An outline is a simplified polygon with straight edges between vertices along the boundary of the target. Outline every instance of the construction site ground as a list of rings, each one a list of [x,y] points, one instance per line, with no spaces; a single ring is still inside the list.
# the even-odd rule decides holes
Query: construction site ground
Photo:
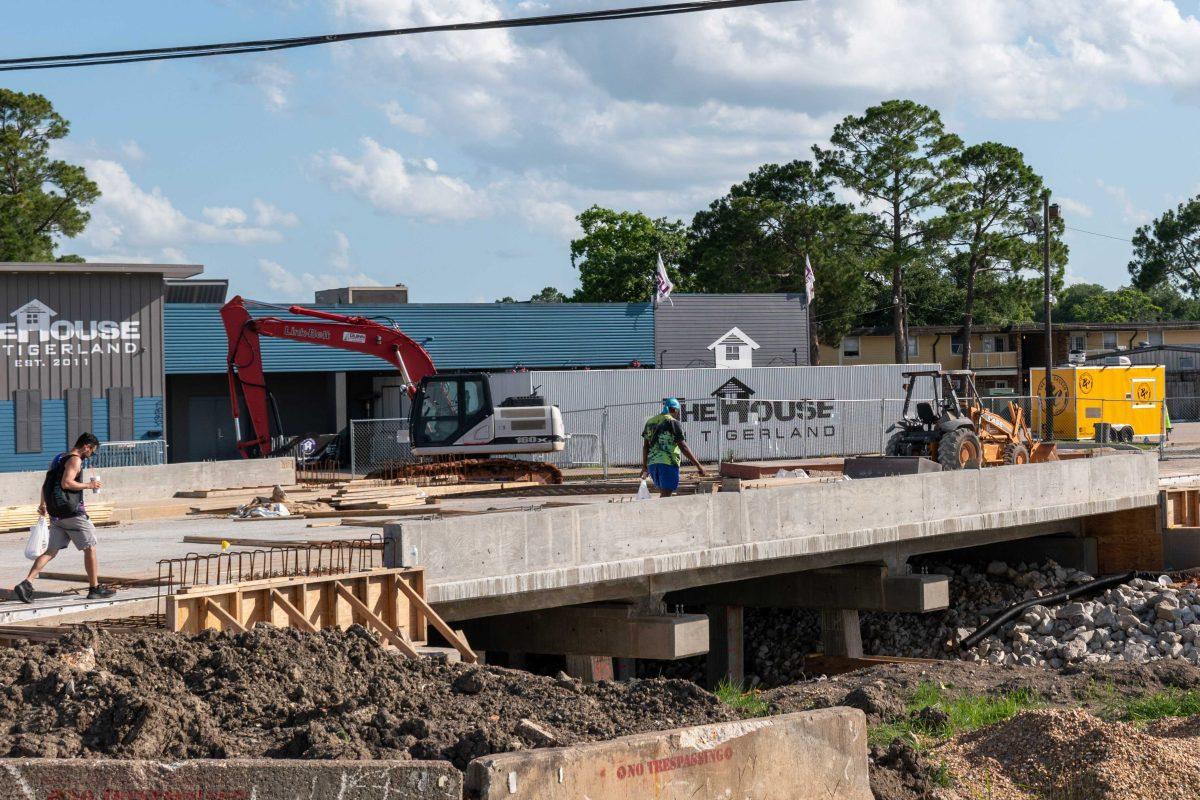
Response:
[[[79,631],[54,644],[23,644],[0,655],[0,755],[66,757],[430,758],[460,765],[487,753],[606,739],[630,733],[839,705],[857,706],[867,714],[872,740],[871,787],[882,800],[1005,798],[1139,798],[1184,796],[1200,777],[1200,715],[1200,682],[1200,668],[1182,662],[1070,664],[1060,669],[1003,667],[946,660],[881,665],[834,677],[800,676],[763,691],[708,693],[692,680],[655,678],[587,686],[548,667],[539,675],[499,668],[404,660],[378,647],[371,634],[358,627],[315,634],[263,628],[240,634],[169,635],[161,632]],[[157,574],[159,560],[220,551],[220,545],[184,542],[185,535],[267,542],[324,542],[378,536],[389,516],[237,520],[213,514],[182,516],[190,508],[225,509],[229,496],[129,505],[121,523],[99,530],[102,575],[143,579]],[[125,586],[112,601],[87,601],[84,583],[40,580],[32,606],[0,594],[0,625],[52,622],[53,615],[85,612],[96,618],[152,613],[157,591],[154,586]],[[592,493],[578,487],[517,496],[443,497],[430,512],[479,513],[503,509],[538,509],[548,504],[632,502],[637,470],[610,471],[608,482],[625,481],[629,490]],[[24,534],[0,534],[0,586],[7,590],[25,575]],[[1168,481],[1200,480],[1200,457],[1162,461],[1161,475]],[[82,575],[80,554],[72,548],[61,553],[48,570]],[[1137,703],[1185,715],[1150,720]],[[788,648],[789,641],[751,642],[746,647]],[[593,469],[566,476],[601,479]]]

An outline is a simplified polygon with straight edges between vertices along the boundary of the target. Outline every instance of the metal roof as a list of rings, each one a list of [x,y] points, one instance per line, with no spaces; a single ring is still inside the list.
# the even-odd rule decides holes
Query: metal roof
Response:
[[[440,370],[478,369],[483,370],[625,366],[635,359],[648,367],[654,364],[654,313],[652,304],[496,303],[492,304],[413,304],[378,306],[307,306],[338,313],[359,315],[393,323],[418,342],[433,337],[424,345]],[[223,373],[226,369],[227,343],[219,314],[220,304],[166,304],[164,308],[164,342],[167,374]],[[377,371],[390,369],[386,362],[367,356],[301,342],[263,338],[264,368],[272,372]],[[275,309],[250,307],[251,316],[297,317]]]
[[[228,289],[228,279],[180,279],[166,278],[165,283],[164,303],[225,303]]]
[[[155,273],[172,278],[188,278],[203,273],[203,265],[175,264],[85,262],[0,262],[0,273],[51,272],[67,272],[83,274],[114,274]]]

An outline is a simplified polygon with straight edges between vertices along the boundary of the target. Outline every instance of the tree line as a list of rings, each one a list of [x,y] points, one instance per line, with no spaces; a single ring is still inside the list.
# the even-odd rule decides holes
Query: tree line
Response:
[[[583,302],[642,302],[652,295],[655,260],[660,253],[678,290],[693,292],[804,292],[805,258],[812,262],[816,282],[812,312],[815,339],[836,346],[852,328],[881,327],[893,330],[896,361],[908,361],[907,332],[912,325],[961,325],[964,361],[969,365],[973,326],[1032,322],[1043,318],[1042,242],[1044,181],[1018,149],[997,142],[967,143],[946,128],[936,110],[909,100],[890,100],[846,118],[834,127],[828,147],[814,146],[809,159],[762,166],[694,216],[690,223],[594,206],[577,216],[583,233],[571,243],[571,262],[578,271],[581,286],[568,300]],[[1200,318],[1200,196],[1135,232],[1130,286],[1111,291],[1095,284],[1063,285],[1068,255],[1061,218],[1050,223],[1050,266],[1056,319],[1065,322],[1118,322]],[[532,299],[547,303],[568,299],[550,286]]]
[[[1016,148],[993,142],[968,144],[945,127],[937,110],[908,100],[888,100],[836,124],[826,147],[813,146],[811,158],[762,166],[694,216],[690,223],[594,206],[577,215],[582,234],[571,242],[570,255],[581,285],[570,297],[548,286],[529,299],[533,302],[641,302],[652,296],[655,261],[660,254],[678,290],[703,293],[804,292],[805,259],[813,264],[816,285],[812,313],[815,338],[834,346],[854,327],[887,327],[894,331],[896,361],[907,361],[907,329],[913,325],[960,325],[968,365],[972,326],[1037,321],[1042,297],[1040,219],[1045,183]],[[62,244],[83,232],[100,191],[81,167],[52,157],[52,143],[68,136],[70,125],[43,95],[0,89],[0,261],[82,261],[78,256],[59,254]],[[1200,196],[1196,196],[1135,231],[1129,285],[1112,291],[1095,284],[1062,285],[1068,254],[1061,219],[1052,223],[1050,252],[1056,319],[1065,322],[1127,322],[1172,319],[1200,320]]]

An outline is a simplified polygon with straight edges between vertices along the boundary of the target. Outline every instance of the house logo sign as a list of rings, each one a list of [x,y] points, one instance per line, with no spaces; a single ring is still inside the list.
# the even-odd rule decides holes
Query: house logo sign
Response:
[[[59,313],[35,297],[8,314],[11,321],[0,321],[0,348],[14,367],[85,366],[95,357],[137,354],[141,348],[140,321],[88,320],[55,319]]]
[[[708,399],[682,400],[680,420],[684,423],[699,423],[698,438],[693,432],[695,428],[687,428],[688,436],[705,441],[766,441],[777,442],[826,439],[839,436],[839,416],[832,401],[808,399],[798,400],[776,400],[754,399],[755,390],[736,378],[731,378],[716,389]]]

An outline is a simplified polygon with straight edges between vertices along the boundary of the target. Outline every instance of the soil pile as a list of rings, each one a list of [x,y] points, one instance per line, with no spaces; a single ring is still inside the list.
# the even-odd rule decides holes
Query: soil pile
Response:
[[[930,760],[943,760],[957,777],[956,792],[965,797],[1039,798],[1048,796],[1087,800],[1158,800],[1162,798],[1193,796],[1200,777],[1200,737],[1171,735],[1172,725],[1142,729],[1126,723],[1105,722],[1081,710],[1042,710],[1022,713],[1008,721],[961,737],[933,751]]]
[[[157,633],[132,635],[84,629],[52,645],[32,645],[0,651],[0,755],[14,757],[223,758],[227,757],[443,759],[463,769],[471,759],[493,752],[606,739],[638,732],[737,719],[736,713],[693,683],[662,679],[586,685],[562,675],[553,678],[494,668],[409,660],[382,650],[370,633],[360,627],[317,634],[260,626],[245,634],[206,633],[193,637]]]

